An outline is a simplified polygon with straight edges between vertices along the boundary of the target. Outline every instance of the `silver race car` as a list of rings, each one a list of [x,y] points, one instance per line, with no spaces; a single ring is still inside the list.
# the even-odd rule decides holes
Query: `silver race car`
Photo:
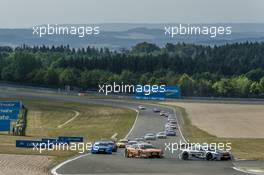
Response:
[[[156,134],[156,138],[161,139],[166,139],[167,135],[166,136],[166,132],[160,132]]]
[[[230,160],[232,159],[232,155],[231,152],[227,151],[224,151],[213,148],[209,148],[203,145],[199,145],[189,145],[186,147],[184,147],[179,155],[179,158],[183,160],[221,160]]]
[[[147,133],[144,137],[145,140],[156,140],[156,135],[153,133]]]

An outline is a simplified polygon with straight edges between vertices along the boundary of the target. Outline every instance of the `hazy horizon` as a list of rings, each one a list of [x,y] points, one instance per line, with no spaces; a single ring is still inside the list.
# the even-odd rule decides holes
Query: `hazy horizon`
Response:
[[[228,0],[217,1],[207,0],[187,0],[183,1],[169,0],[160,1],[144,0],[137,2],[130,0],[113,0],[109,1],[99,0],[77,0],[73,1],[57,0],[56,1],[50,0],[43,1],[37,0],[18,1],[14,0],[0,0],[0,28],[28,28],[36,25],[47,24],[101,24],[112,23],[116,24],[121,23],[155,24],[166,23],[183,23],[187,24],[212,23],[264,23],[264,13],[263,9],[264,5],[264,1],[260,0],[245,1],[237,0],[228,1]]]

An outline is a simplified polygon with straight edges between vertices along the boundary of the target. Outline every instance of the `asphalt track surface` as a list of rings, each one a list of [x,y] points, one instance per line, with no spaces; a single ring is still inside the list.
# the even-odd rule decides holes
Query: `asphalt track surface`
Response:
[[[178,131],[176,137],[172,137],[162,140],[151,141],[154,145],[164,149],[165,158],[161,159],[151,159],[125,158],[123,155],[123,150],[119,149],[118,152],[111,155],[101,155],[103,154],[96,155],[88,153],[74,159],[74,160],[57,167],[54,171],[58,174],[132,174],[169,174],[192,175],[243,175],[246,173],[239,172],[233,169],[233,163],[230,161],[184,161],[178,158],[178,152],[171,153],[173,152],[167,149],[165,151],[165,143],[179,143],[182,138]],[[45,99],[56,101],[54,100],[69,102],[75,102],[87,104],[97,104],[134,109],[136,110],[139,104],[123,101],[96,99],[89,99],[71,96],[59,96],[44,94],[40,94],[23,92],[11,93],[1,93],[0,97],[7,98],[17,98],[24,97],[32,99]],[[140,111],[133,129],[129,135],[128,138],[132,139],[136,137],[142,137],[149,132],[154,132],[156,133],[164,130],[166,119],[162,117],[160,117],[158,113],[153,113],[152,109],[156,106],[150,105],[145,105],[147,109]],[[167,111],[175,115],[173,110],[169,108],[159,108],[162,110]]]

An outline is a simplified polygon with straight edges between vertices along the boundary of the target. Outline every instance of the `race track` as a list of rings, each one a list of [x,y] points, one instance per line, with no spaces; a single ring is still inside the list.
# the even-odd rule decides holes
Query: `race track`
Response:
[[[165,151],[165,158],[161,159],[132,159],[124,158],[122,149],[112,155],[95,155],[87,154],[79,156],[72,160],[57,166],[52,170],[56,174],[170,174],[193,175],[233,175],[246,174],[234,170],[232,161],[183,161],[178,159],[178,153],[175,151],[173,155],[170,150],[165,150],[165,143],[173,142],[179,142],[182,138],[179,132],[177,132],[177,137],[172,137],[162,140],[153,141],[152,143]],[[45,99],[92,104],[100,104],[133,109],[137,109],[138,104],[124,101],[96,99],[88,99],[80,97],[68,96],[60,96],[22,92],[12,93],[0,94],[0,97],[11,97],[16,98],[23,97],[35,99]],[[143,137],[148,132],[157,132],[162,131],[166,120],[157,113],[153,113],[152,110],[155,107],[152,105],[145,105],[148,110],[140,111],[133,129],[127,138]],[[168,111],[173,114],[173,110],[169,108],[160,108],[163,110]]]

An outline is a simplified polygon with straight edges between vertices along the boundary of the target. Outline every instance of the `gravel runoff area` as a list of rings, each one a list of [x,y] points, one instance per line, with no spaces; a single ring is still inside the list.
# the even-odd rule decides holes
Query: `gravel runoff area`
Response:
[[[264,138],[263,125],[264,127],[264,105],[248,104],[231,104],[209,103],[187,102],[164,102],[163,104],[179,106],[185,108],[189,118],[191,119],[193,125],[194,125],[205,131],[218,137],[233,138]]]
[[[51,159],[47,156],[26,155],[15,155],[1,154],[0,157],[0,174],[7,175],[48,175],[50,174],[49,170],[53,164]]]

